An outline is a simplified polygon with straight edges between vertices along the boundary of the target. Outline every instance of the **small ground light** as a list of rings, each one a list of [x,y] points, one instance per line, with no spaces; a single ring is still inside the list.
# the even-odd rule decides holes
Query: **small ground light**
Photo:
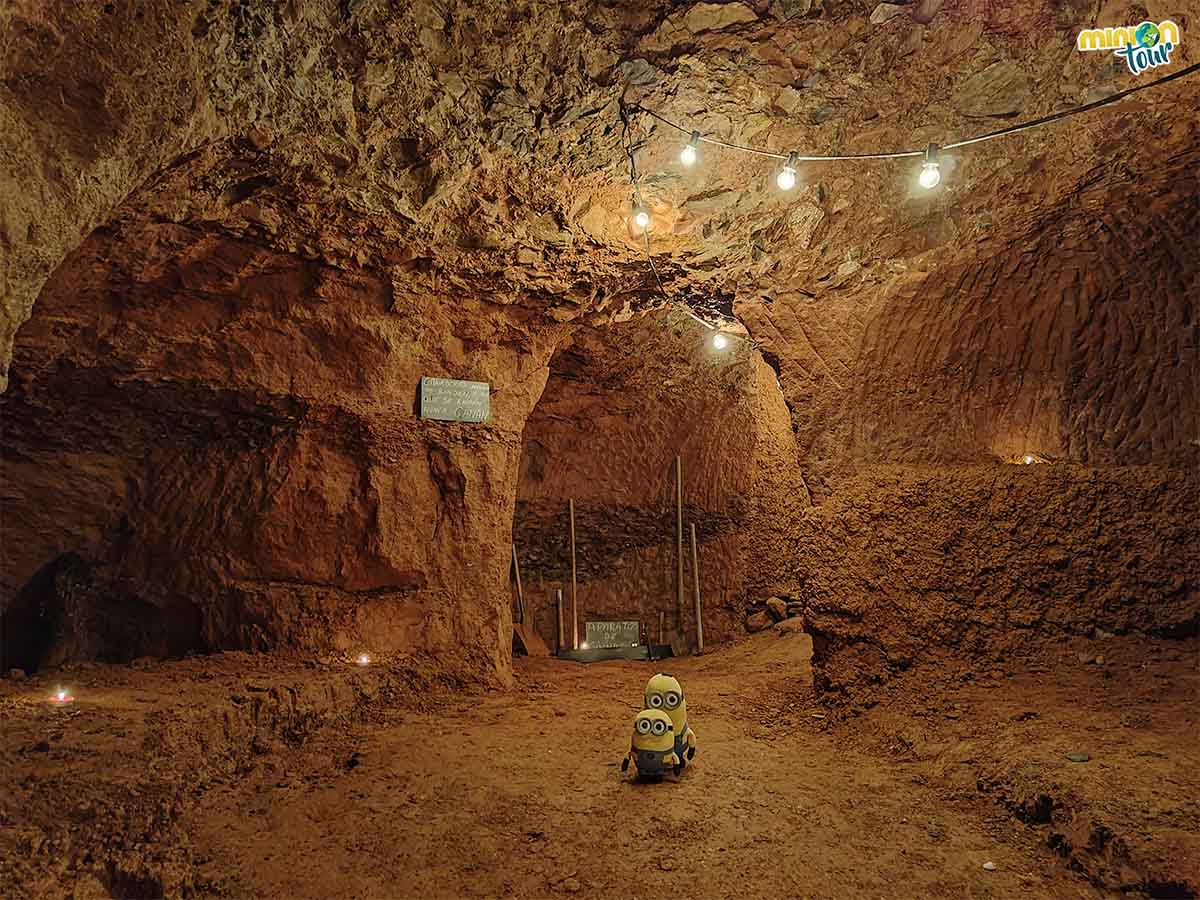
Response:
[[[48,698],[49,702],[60,705],[64,705],[73,702],[75,698],[65,689],[59,687],[52,696]]]
[[[651,221],[650,211],[645,207],[640,205],[633,208],[633,218],[636,225],[643,230],[647,229]]]
[[[580,648],[585,650],[588,649],[588,645],[585,641],[580,644]]]
[[[356,659],[358,665],[363,666],[369,665],[371,661],[370,655],[364,652],[359,654]]]
[[[1035,460],[1033,456],[1029,455],[1025,455],[1023,458],[1023,463],[1027,465],[1033,464]]]
[[[728,343],[728,338],[723,334],[718,332],[713,335],[712,342],[713,347],[718,350],[724,349]]]

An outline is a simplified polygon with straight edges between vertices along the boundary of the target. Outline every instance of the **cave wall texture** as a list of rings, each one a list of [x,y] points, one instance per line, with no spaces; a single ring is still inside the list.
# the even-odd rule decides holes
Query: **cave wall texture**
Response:
[[[1099,627],[1174,631],[1196,627],[1198,418],[1196,314],[1200,223],[1200,79],[1189,77],[1062,124],[948,156],[942,187],[921,193],[905,163],[810,166],[789,196],[773,190],[763,160],[706,148],[692,170],[677,164],[681,136],[638,114],[622,127],[620,97],[737,143],[851,153],[945,141],[1102,97],[1138,82],[1116,59],[1072,50],[1084,24],[1175,18],[1185,32],[1171,69],[1197,62],[1197,3],[922,1],[905,5],[802,0],[714,3],[305,2],[121,0],[96,5],[14,0],[0,9],[0,378],[3,393],[0,595],[9,641],[31,622],[50,623],[44,646],[6,647],[6,659],[64,660],[229,647],[373,648],[453,654],[487,677],[508,678],[509,541],[528,554],[539,627],[552,636],[546,597],[562,581],[560,539],[567,495],[580,502],[585,614],[653,613],[671,602],[670,459],[681,450],[715,638],[735,635],[743,606],[773,592],[805,602],[830,687],[909,663],[932,645],[987,655],[1035,638]],[[486,427],[429,423],[415,416],[421,375],[490,380],[494,415]],[[718,365],[662,298],[666,296],[750,335]],[[654,217],[651,273],[643,239],[628,228],[630,143]]]
[[[159,653],[206,647],[336,646],[443,651],[469,646],[497,670],[508,619],[502,565],[509,542],[521,425],[541,390],[548,349],[486,317],[438,312],[430,299],[408,309],[386,282],[168,224],[147,226],[130,242],[106,230],[96,233],[53,275],[18,346],[15,381],[5,398],[7,473],[2,496],[7,514],[20,516],[22,540],[4,542],[4,589],[14,595],[41,567],[71,553],[88,565],[86,590],[116,617],[128,604],[160,610],[162,624],[139,649]],[[485,429],[415,419],[418,378],[428,370],[481,377],[493,383],[493,422]],[[184,632],[173,638],[166,623],[197,622],[201,641]],[[68,645],[51,649],[52,658],[85,650]]]

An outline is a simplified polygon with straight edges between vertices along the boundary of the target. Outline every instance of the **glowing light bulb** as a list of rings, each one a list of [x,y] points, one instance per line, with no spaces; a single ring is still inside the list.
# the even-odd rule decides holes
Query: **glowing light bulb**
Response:
[[[645,230],[649,228],[651,221],[650,211],[644,205],[638,204],[633,207],[633,221],[640,229]]]
[[[57,700],[61,702],[65,700],[67,696],[66,691],[60,688],[57,693]]]
[[[361,666],[365,666],[370,664],[371,660],[370,655],[364,652],[364,653],[359,654],[356,661]]]
[[[698,153],[698,144],[700,139],[700,135],[699,131],[693,131],[691,136],[688,142],[681,151],[680,160],[685,167],[689,167],[695,163]]]
[[[918,179],[921,186],[927,190],[936,187],[940,182],[940,164],[938,158],[938,147],[934,144],[929,144],[925,152],[921,172]]]
[[[1034,463],[1034,457],[1030,455],[1026,455],[1023,459],[1024,464],[1029,465]]]
[[[588,649],[588,645],[587,642],[583,642],[580,644],[580,648],[584,650]]]
[[[797,153],[791,152],[785,164],[778,173],[776,180],[779,189],[785,191],[791,190],[795,186],[797,179],[797,174],[796,165]]]
[[[713,335],[712,342],[713,347],[718,350],[724,349],[728,343],[728,338],[723,334],[718,332]]]

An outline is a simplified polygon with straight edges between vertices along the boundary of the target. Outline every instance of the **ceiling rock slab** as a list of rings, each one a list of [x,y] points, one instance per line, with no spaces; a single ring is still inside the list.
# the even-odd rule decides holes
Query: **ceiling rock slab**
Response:
[[[844,153],[919,145],[979,130],[979,116],[1032,116],[1078,102],[1099,86],[1124,87],[1134,79],[1084,53],[1046,53],[1047,46],[1073,46],[1073,31],[1095,11],[1048,2],[970,15],[967,3],[914,4],[880,21],[858,4],[596,4],[385,3],[127,2],[96,5],[16,3],[5,9],[0,109],[4,127],[0,369],[7,370],[11,341],[50,272],[75,245],[140,189],[139,211],[181,224],[260,234],[274,248],[353,267],[399,266],[447,285],[549,310],[558,322],[660,303],[641,242],[626,226],[630,187],[616,100],[642,101],[690,127],[772,148]],[[853,258],[869,279],[885,282],[900,264],[965,248],[980,233],[1018,233],[1025,216],[1066,203],[1100,159],[1137,168],[1196,147],[1196,129],[1171,127],[1198,89],[1181,82],[1154,98],[1096,113],[1092,118],[965,151],[934,196],[916,195],[903,164],[805,167],[811,207],[801,212],[770,189],[764,160],[706,149],[693,171],[675,162],[681,136],[641,118],[634,123],[643,188],[655,211],[654,242],[669,293],[703,308],[703,297],[724,292],[749,303],[779,284],[796,284],[817,298],[829,291],[828,275]],[[1022,163],[1037,159],[1043,188],[1015,198],[1012,191],[1035,175]],[[738,203],[715,207],[707,200],[734,191]],[[1185,41],[1179,63],[1195,53]]]

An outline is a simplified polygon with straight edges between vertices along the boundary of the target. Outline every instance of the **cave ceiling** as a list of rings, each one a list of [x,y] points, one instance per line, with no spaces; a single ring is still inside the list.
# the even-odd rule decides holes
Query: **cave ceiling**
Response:
[[[15,4],[6,15],[4,113],[16,136],[6,166],[21,172],[22,154],[43,153],[38,172],[73,227],[4,267],[14,317],[27,318],[34,286],[94,227],[104,226],[114,266],[135,266],[139,244],[169,239],[183,247],[221,236],[330,265],[384,274],[397,294],[476,297],[540,320],[597,324],[663,303],[641,238],[631,231],[628,145],[634,146],[643,195],[653,211],[652,249],[666,293],[709,319],[752,313],[751,307],[876,291],[887,282],[1029,240],[1041,230],[1087,228],[1109,192],[1160,194],[1175,174],[1194,197],[1200,78],[1186,79],[1061,124],[963,150],[947,160],[942,187],[927,193],[916,186],[913,160],[807,164],[796,190],[784,195],[773,187],[774,161],[706,146],[691,170],[677,162],[684,136],[635,111],[624,128],[620,105],[640,105],[725,140],[781,151],[856,153],[911,148],[968,136],[1098,98],[1137,83],[1116,58],[1073,51],[1073,34],[1081,22],[1174,15],[1187,30],[1198,19],[1196,5],[1042,2],[1011,5],[972,0],[890,5],[799,0],[747,3],[510,3],[359,0],[213,3],[109,3],[48,16],[41,4]],[[57,227],[53,213],[42,223],[17,199],[11,203],[5,234]],[[1185,38],[1179,64],[1196,56]]]

